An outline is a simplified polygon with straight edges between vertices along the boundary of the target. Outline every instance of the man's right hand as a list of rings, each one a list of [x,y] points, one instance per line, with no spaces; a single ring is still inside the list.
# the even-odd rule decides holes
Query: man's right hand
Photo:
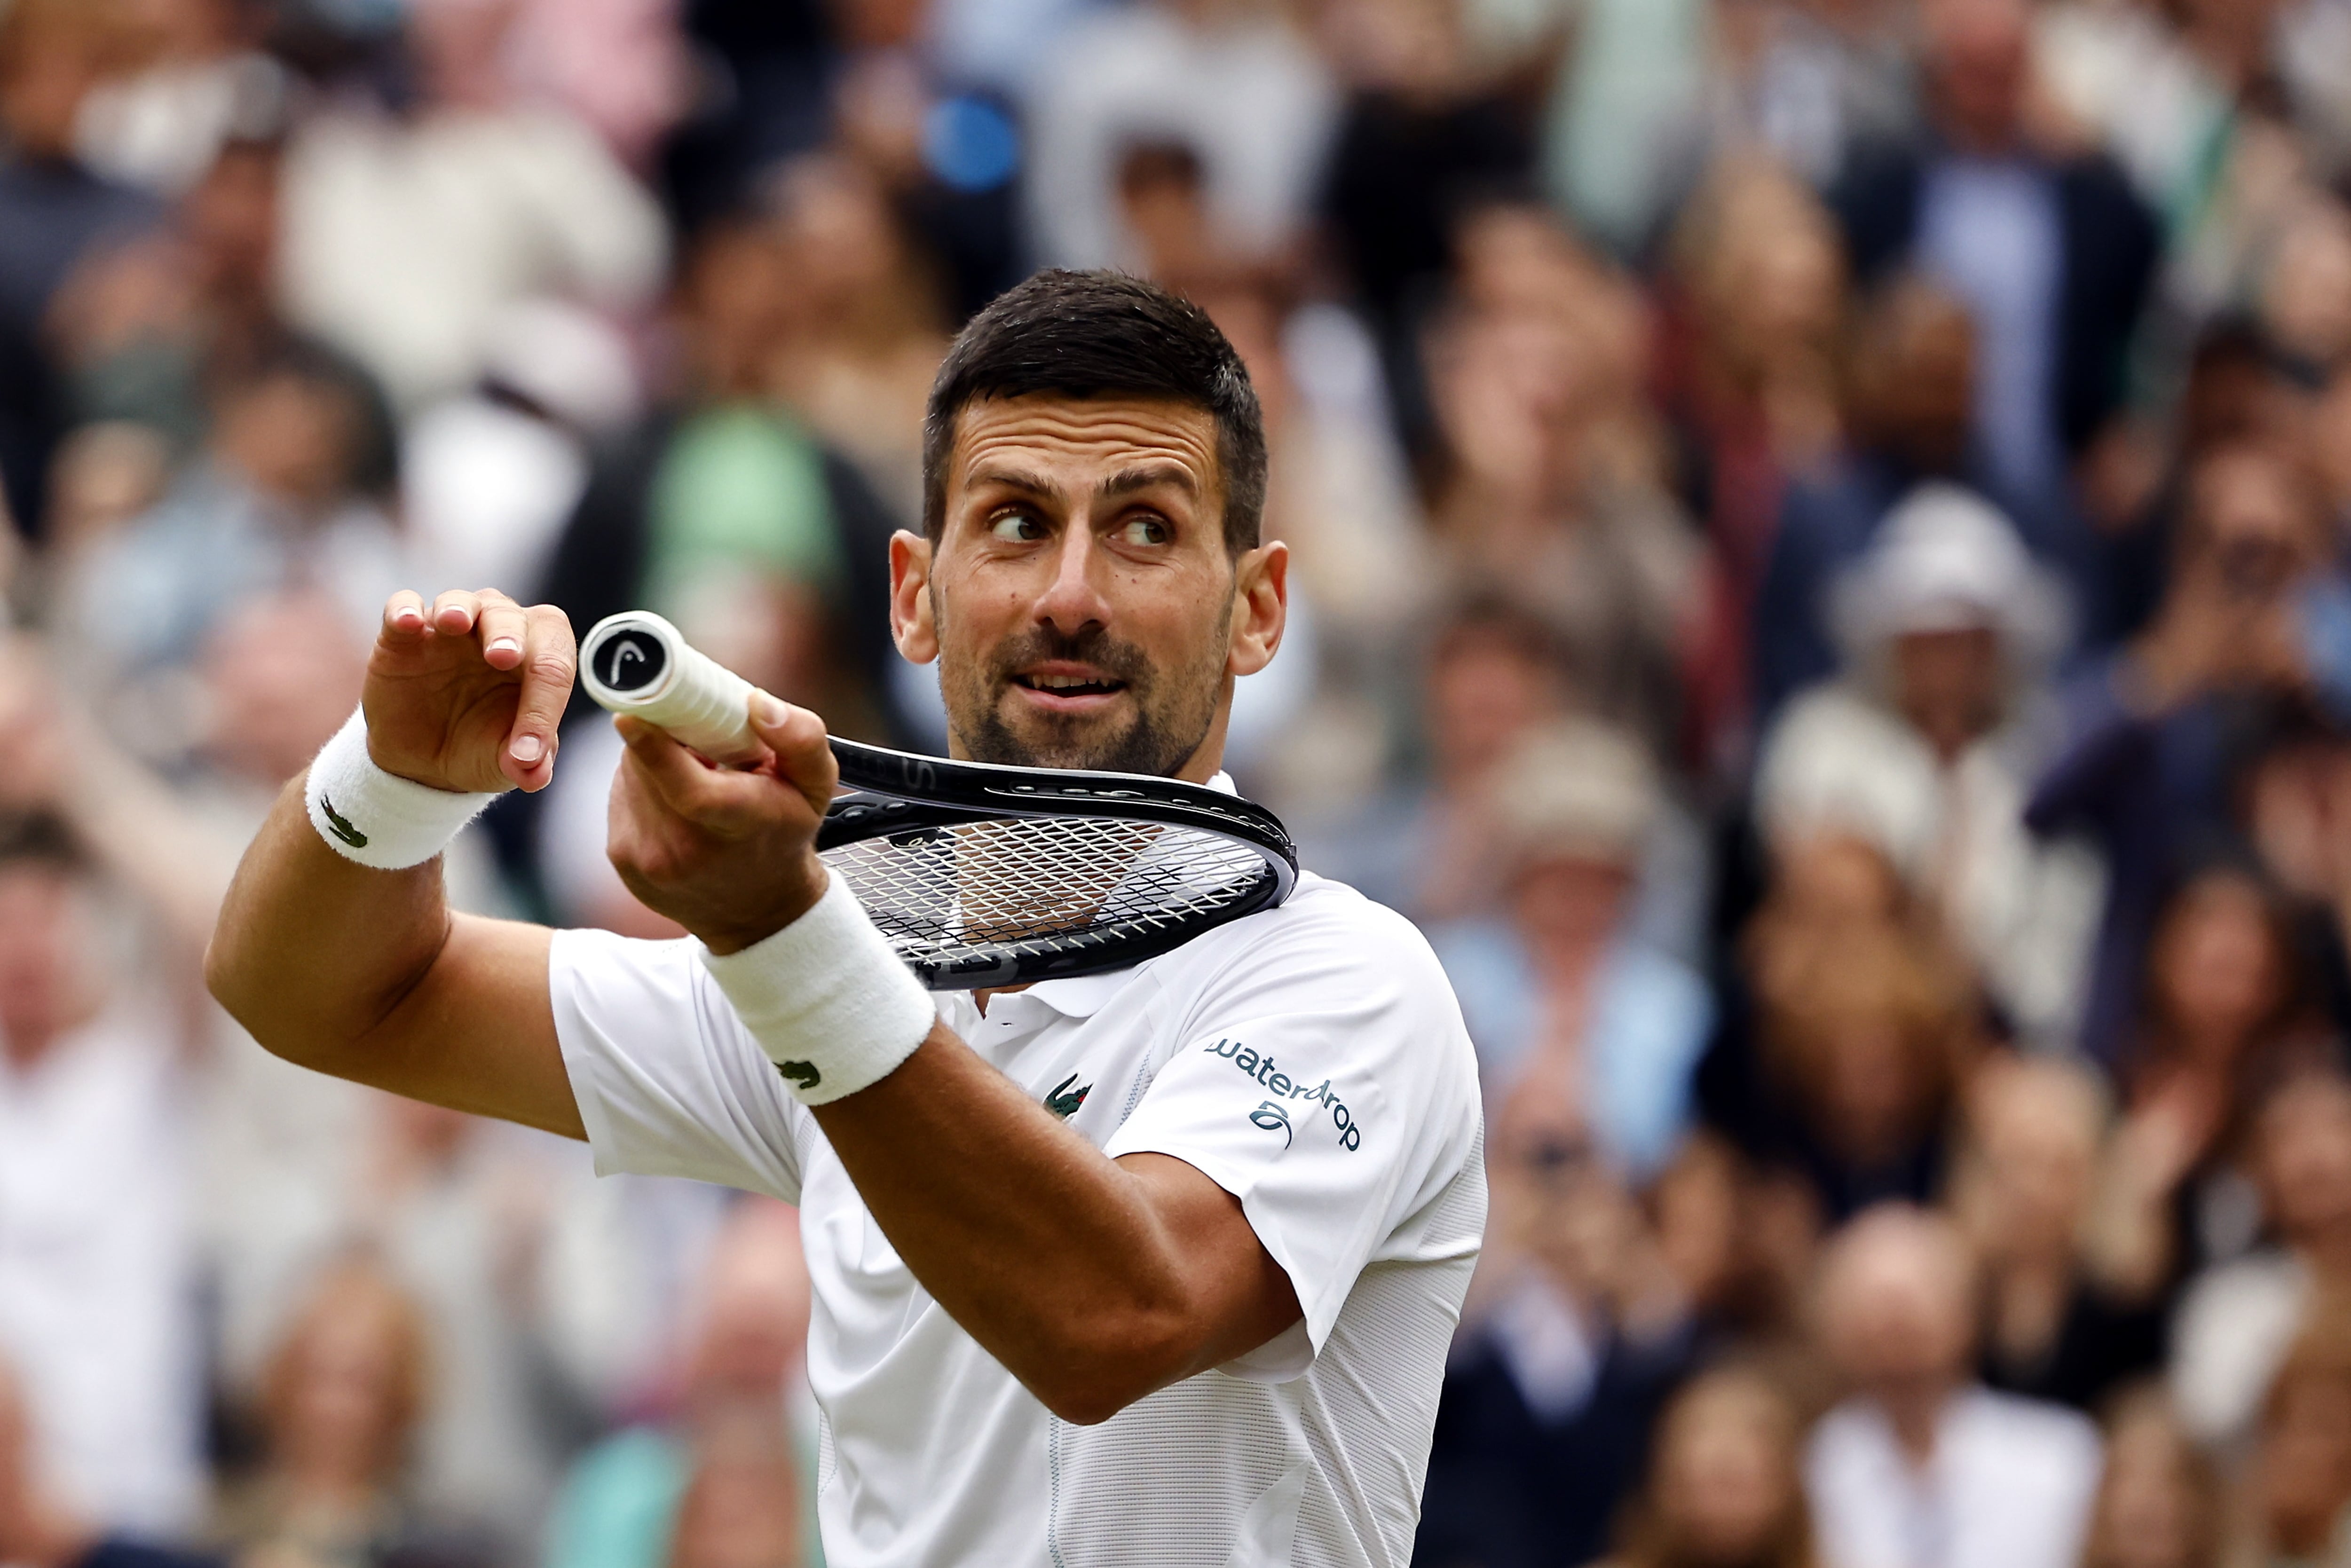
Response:
[[[402,591],[388,601],[378,642],[370,658],[362,696],[371,757],[383,769],[435,789],[462,792],[537,790],[551,780],[558,727],[569,699],[576,668],[576,643],[567,616],[554,605],[521,606],[502,592],[444,592],[429,608],[414,591]]]

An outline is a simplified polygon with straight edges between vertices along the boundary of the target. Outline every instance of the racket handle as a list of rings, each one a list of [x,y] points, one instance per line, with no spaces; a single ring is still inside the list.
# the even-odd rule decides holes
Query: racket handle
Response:
[[[695,650],[670,622],[651,612],[631,611],[607,617],[593,627],[580,644],[580,676],[590,697],[606,709],[650,723],[716,763],[751,762],[765,750],[748,722],[752,684]]]

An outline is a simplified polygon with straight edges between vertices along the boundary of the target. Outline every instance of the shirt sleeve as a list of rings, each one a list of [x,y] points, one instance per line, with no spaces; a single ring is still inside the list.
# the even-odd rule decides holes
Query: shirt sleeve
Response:
[[[799,1201],[804,1108],[789,1094],[695,957],[691,939],[652,943],[590,929],[557,932],[549,957],[550,998],[562,1054],[600,1175],[630,1174],[682,1176]]]
[[[1433,1203],[1476,1154],[1480,1119],[1473,1054],[1451,990],[1427,944],[1399,917],[1364,903],[1342,920],[1317,915],[1253,934],[1178,1037],[1182,1041],[1106,1146],[1108,1155],[1158,1152],[1187,1162],[1236,1197],[1262,1245],[1292,1281],[1304,1323],[1224,1370],[1272,1382],[1301,1375],[1324,1344],[1358,1276],[1372,1262],[1419,1260],[1411,1218]]]

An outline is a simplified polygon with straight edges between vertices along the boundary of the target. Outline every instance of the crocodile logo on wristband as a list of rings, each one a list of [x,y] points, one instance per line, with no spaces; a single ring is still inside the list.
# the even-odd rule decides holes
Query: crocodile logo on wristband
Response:
[[[777,1063],[778,1073],[803,1091],[814,1089],[821,1081],[820,1071],[812,1062],[802,1061],[789,1061]]]
[[[330,831],[343,842],[354,848],[365,848],[369,841],[368,836],[336,810],[329,799],[321,794],[320,806],[328,821]]]

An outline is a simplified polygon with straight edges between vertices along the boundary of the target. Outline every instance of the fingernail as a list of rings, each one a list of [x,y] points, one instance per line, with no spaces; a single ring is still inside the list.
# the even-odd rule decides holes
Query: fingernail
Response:
[[[772,728],[780,727],[785,723],[790,711],[789,706],[772,695],[762,691],[755,694],[753,700],[753,715],[758,723],[766,727]]]
[[[517,760],[527,765],[534,763],[541,757],[544,748],[542,740],[538,736],[526,734],[517,737],[510,745],[510,753]]]
[[[493,640],[487,646],[486,653],[494,653],[518,652],[520,645],[517,640],[510,637],[503,637]]]

